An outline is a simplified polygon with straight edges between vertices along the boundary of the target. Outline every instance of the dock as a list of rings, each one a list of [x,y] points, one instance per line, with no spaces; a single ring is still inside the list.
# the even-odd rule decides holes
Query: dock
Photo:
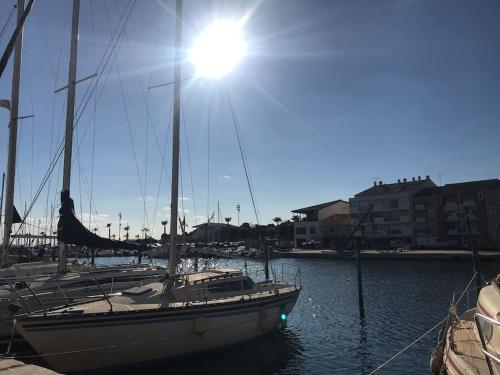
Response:
[[[470,261],[472,256],[471,252],[467,250],[408,250],[404,251],[388,250],[361,250],[360,255],[362,259],[385,260],[453,260]],[[334,250],[308,250],[294,249],[288,252],[280,252],[278,256],[282,258],[335,259],[343,259],[352,257],[354,253],[350,251],[342,252],[338,252]],[[488,251],[479,251],[478,254],[481,260],[500,262],[500,252]]]
[[[31,364],[26,364],[20,361],[12,359],[0,359],[0,375],[58,375],[60,374],[46,368]]]

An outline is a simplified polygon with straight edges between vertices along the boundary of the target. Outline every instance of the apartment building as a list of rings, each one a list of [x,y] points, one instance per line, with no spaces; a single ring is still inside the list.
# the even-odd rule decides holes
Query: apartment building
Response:
[[[342,200],[336,200],[294,210],[291,212],[298,216],[299,220],[294,222],[294,241],[295,247],[300,247],[315,244],[318,246],[332,247],[339,243],[348,236],[351,230],[351,224],[349,212],[349,203]]]
[[[355,234],[359,241],[364,241],[366,246],[389,247],[410,245],[414,244],[414,213],[413,196],[427,189],[437,187],[428,175],[423,179],[419,176],[410,180],[405,178],[394,183],[374,182],[373,186],[357,194],[349,200],[351,221],[353,226],[357,225],[372,205],[372,210],[361,224],[359,229]]]
[[[415,242],[417,246],[468,247],[469,237],[475,245],[481,248],[492,248],[500,249],[500,180],[496,179],[457,183],[426,189],[415,196],[413,202],[415,229]]]

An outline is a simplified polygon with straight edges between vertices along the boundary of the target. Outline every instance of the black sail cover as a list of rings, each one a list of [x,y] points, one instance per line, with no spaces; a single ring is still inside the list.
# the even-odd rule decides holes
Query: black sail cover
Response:
[[[62,242],[69,244],[92,247],[95,248],[116,249],[139,250],[142,245],[127,241],[121,241],[100,237],[86,228],[76,217],[74,211],[74,203],[69,194],[69,191],[63,191],[61,194],[61,207],[59,211],[60,217],[58,222],[57,239]]]

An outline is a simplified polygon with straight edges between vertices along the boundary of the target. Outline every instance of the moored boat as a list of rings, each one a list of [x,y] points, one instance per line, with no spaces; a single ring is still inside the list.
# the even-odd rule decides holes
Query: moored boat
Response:
[[[465,311],[459,318],[456,314],[455,307],[451,306],[450,317],[447,325],[440,335],[441,339],[440,345],[434,350],[431,362],[431,369],[434,374],[460,375],[467,374],[485,374],[496,375],[500,374],[500,274],[496,279],[480,290],[476,308]]]
[[[178,276],[173,286],[167,283],[152,283],[139,288],[133,288],[111,298],[89,303],[17,317],[16,328],[37,352],[43,355],[46,361],[57,371],[69,372],[126,365],[132,363],[180,356],[223,347],[254,338],[278,328],[288,317],[300,293],[300,287],[295,284],[284,284],[268,281],[254,283],[252,279],[238,271],[224,270],[214,270]]]

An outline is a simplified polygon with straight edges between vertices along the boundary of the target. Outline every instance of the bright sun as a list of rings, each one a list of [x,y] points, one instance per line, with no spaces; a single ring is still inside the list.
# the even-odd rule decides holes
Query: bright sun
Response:
[[[204,76],[210,78],[219,78],[231,71],[239,62],[246,52],[246,46],[241,33],[241,24],[233,21],[217,21],[201,34],[190,51],[190,59],[196,68],[198,75]]]

